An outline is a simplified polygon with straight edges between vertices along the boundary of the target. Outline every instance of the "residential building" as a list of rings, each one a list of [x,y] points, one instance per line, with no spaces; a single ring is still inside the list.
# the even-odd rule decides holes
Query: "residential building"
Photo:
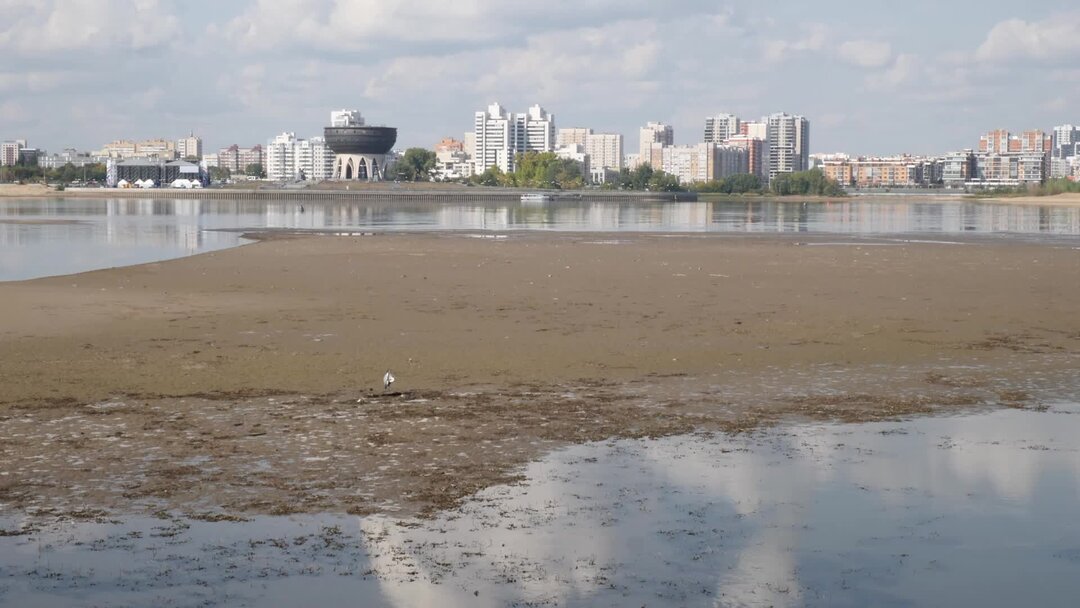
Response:
[[[1051,138],[1051,155],[1049,173],[1050,178],[1063,178],[1070,177],[1073,173],[1071,167],[1070,159],[1077,157],[1080,146],[1080,128],[1069,124],[1053,127]]]
[[[748,164],[746,172],[754,175],[763,181],[765,180],[764,161],[764,141],[759,138],[746,135],[737,135],[727,139],[725,145],[742,149],[746,152]]]
[[[344,109],[331,112],[331,127],[337,128],[365,126],[365,121],[361,114],[358,110],[353,110]]]
[[[673,128],[669,125],[649,121],[646,126],[641,128],[639,134],[639,155],[636,163],[643,164],[649,164],[655,168],[660,167],[663,163],[663,148],[674,145]]]
[[[256,145],[250,148],[241,148],[236,144],[220,150],[217,155],[218,161],[218,166],[228,170],[232,173],[237,174],[246,172],[247,167],[251,165],[260,165],[265,171],[265,159],[264,150],[261,145]]]
[[[854,177],[853,166],[849,159],[828,159],[822,160],[820,166],[823,172],[826,177],[835,181],[843,187],[849,187],[854,185]]]
[[[38,165],[47,169],[56,169],[70,164],[76,167],[80,167],[101,162],[101,159],[96,158],[87,153],[80,153],[75,150],[69,148],[60,153],[51,155],[45,154],[40,156],[38,160]]]
[[[203,154],[203,141],[192,133],[187,137],[177,140],[175,149],[179,158],[184,159],[194,158],[201,161]]]
[[[742,122],[739,130],[741,135],[759,139],[763,141],[767,139],[768,124],[764,121],[758,122]]]
[[[554,152],[556,135],[554,116],[548,113],[539,105],[532,106],[524,114],[512,114],[504,109],[500,104],[494,103],[488,107],[486,111],[474,113],[474,151],[473,158],[476,173],[481,173],[494,165],[504,172],[513,172],[516,155],[528,152]]]
[[[802,116],[776,113],[763,120],[766,124],[766,132],[764,156],[765,160],[765,177],[769,181],[778,174],[805,171],[809,166],[809,121]]]
[[[444,138],[435,146],[434,150],[436,153],[443,152],[465,152],[464,142],[456,140],[452,138]]]
[[[592,128],[562,128],[558,130],[556,141],[556,147],[561,148],[566,146],[575,145],[586,146],[588,137],[593,134]]]
[[[677,177],[682,185],[697,182],[706,182],[748,172],[748,158],[746,149],[732,146],[720,146],[710,143],[703,143],[690,146],[663,146],[662,151],[662,161],[660,169]]]
[[[19,153],[25,146],[24,140],[17,140],[15,141],[4,141],[0,146],[0,166],[13,166],[19,163]]]
[[[967,149],[962,151],[951,153],[945,156],[942,163],[942,182],[945,187],[950,188],[963,187],[970,180],[974,179],[977,174],[977,167],[976,158],[973,150]]]
[[[116,140],[107,144],[99,151],[94,153],[97,156],[116,159],[143,158],[148,159],[175,160],[177,155],[177,147],[175,141],[162,139],[151,139],[137,142],[129,140]]]
[[[334,154],[327,148],[324,137],[313,137],[309,139],[298,139],[293,132],[285,132],[270,140],[265,150],[265,170],[267,179],[277,181],[322,181],[330,178],[333,170]]]
[[[519,138],[521,133],[525,135],[524,144],[520,149],[521,152],[550,152],[555,150],[556,129],[553,115],[548,114],[540,105],[534,105],[529,108],[526,114],[517,116]]]
[[[705,122],[704,137],[704,142],[718,144],[723,143],[732,137],[740,135],[741,122],[739,118],[733,114],[719,114],[715,116],[706,118]]]
[[[590,157],[591,166],[594,171],[600,169],[610,169],[618,172],[624,167],[623,160],[624,147],[622,134],[612,133],[589,133],[584,143],[585,151]]]

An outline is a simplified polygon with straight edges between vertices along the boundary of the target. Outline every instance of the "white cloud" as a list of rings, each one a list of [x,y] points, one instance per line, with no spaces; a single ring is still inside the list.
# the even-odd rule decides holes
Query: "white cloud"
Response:
[[[803,27],[803,36],[793,41],[783,40],[773,40],[765,41],[764,54],[766,61],[773,62],[779,62],[795,54],[799,53],[824,50],[828,41],[829,33],[828,28],[821,24],[809,24]]]
[[[168,6],[158,0],[45,0],[34,2],[19,0],[4,0],[0,5],[0,14],[4,14],[4,20],[0,22],[0,48],[22,53],[46,53],[62,51],[99,51],[112,49],[141,50],[168,45],[174,42],[180,31],[179,21]]]
[[[1036,22],[1012,19],[1001,22],[993,27],[980,47],[976,50],[975,57],[981,61],[989,61],[1023,59],[1058,59],[1064,62],[1072,61],[1070,54],[1080,50],[1080,15],[1072,14]]]
[[[612,86],[613,90],[648,79],[657,65],[662,48],[654,35],[656,26],[647,22],[624,22],[601,27],[542,33],[527,37],[522,45],[465,51],[451,55],[401,57],[390,62],[367,82],[365,94],[374,97],[448,86],[464,87],[482,95],[523,94],[551,99],[561,98],[580,87]],[[470,78],[478,64],[484,66],[479,78]]]
[[[853,40],[841,44],[837,50],[838,56],[845,62],[864,68],[879,68],[888,64],[892,58],[892,49],[890,43],[867,40]]]
[[[899,54],[890,67],[881,72],[868,75],[865,81],[869,87],[875,89],[894,89],[910,82],[916,78],[919,72],[920,60],[911,54]]]

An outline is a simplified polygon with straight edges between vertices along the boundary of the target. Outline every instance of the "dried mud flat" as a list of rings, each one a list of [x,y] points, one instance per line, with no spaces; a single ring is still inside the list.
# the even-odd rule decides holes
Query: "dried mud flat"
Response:
[[[1038,407],[1044,395],[1074,392],[1080,320],[1066,313],[1080,294],[1077,252],[1069,248],[1008,244],[805,247],[803,240],[625,236],[518,237],[499,241],[433,236],[288,239],[162,264],[0,285],[0,358],[5,389],[0,401],[0,510],[53,518],[96,519],[119,513],[173,512],[208,521],[239,519],[259,514],[324,513],[432,515],[483,488],[515,481],[526,463],[560,446],[617,437],[657,437],[704,431],[743,432],[795,417],[858,422],[987,406]],[[388,365],[399,374],[401,391],[384,393],[368,388]]]

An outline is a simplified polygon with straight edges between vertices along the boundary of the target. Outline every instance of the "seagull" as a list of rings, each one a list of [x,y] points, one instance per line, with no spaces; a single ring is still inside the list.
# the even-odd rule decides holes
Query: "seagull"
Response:
[[[387,390],[390,386],[395,380],[395,378],[391,371],[387,370],[383,377],[384,390]]]

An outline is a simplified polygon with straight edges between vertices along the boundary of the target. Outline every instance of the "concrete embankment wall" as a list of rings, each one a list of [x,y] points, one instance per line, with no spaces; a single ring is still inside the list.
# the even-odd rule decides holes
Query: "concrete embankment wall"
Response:
[[[354,190],[278,189],[198,189],[194,190],[172,189],[69,189],[54,194],[60,197],[190,199],[237,200],[287,200],[294,201],[365,200],[419,202],[512,202],[519,201],[522,194],[536,191],[495,189],[469,189],[457,190],[435,189],[377,189],[365,188]],[[550,193],[556,201],[593,200],[648,200],[682,202],[692,202],[697,200],[697,193],[667,193],[608,191],[599,190]]]

